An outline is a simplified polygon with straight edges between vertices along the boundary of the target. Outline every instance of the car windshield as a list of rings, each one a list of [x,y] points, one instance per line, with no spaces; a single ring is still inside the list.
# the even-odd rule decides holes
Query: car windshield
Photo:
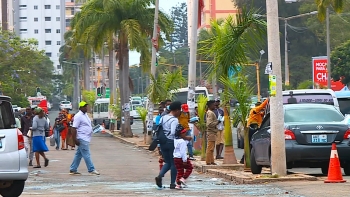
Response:
[[[339,112],[335,109],[319,108],[320,109],[312,108],[302,108],[298,109],[287,109],[284,114],[284,120],[286,123],[291,122],[340,122],[344,120],[344,116]]]
[[[62,101],[61,104],[70,104],[70,101]]]
[[[182,103],[187,103],[188,93],[188,91],[183,91],[185,92],[177,92],[173,93],[173,98],[172,100],[180,101]],[[205,90],[196,90],[195,93],[195,101],[196,103],[199,95],[207,96],[207,94]]]

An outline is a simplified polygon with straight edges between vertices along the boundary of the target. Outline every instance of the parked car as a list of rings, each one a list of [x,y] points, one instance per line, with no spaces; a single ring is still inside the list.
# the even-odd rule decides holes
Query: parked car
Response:
[[[10,97],[4,96],[0,96],[0,114],[2,118],[0,120],[0,195],[4,197],[17,197],[21,195],[24,188],[25,182],[28,178],[28,174],[27,157],[24,144],[24,139],[22,133],[13,125],[16,125],[15,119]]]
[[[348,125],[344,122],[344,117],[335,106],[323,104],[289,104],[284,106],[284,112],[286,160],[288,169],[299,167],[321,168],[323,175],[328,173],[329,162],[332,143],[336,142],[341,166],[343,168],[346,175],[350,175],[350,148],[349,143],[350,131]],[[260,128],[253,135],[251,143],[252,147],[251,154],[251,170],[253,174],[260,174],[263,166],[270,167],[271,145],[271,137],[270,118],[270,114],[267,113]]]
[[[69,101],[61,101],[60,104],[59,108],[60,110],[65,109],[72,110],[72,103]]]

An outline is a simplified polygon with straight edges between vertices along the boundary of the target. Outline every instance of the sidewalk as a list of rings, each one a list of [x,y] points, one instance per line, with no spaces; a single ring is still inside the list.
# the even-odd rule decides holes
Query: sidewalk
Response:
[[[221,178],[201,173],[194,172],[188,181],[189,188],[180,191],[167,188],[160,190],[157,189],[154,182],[154,177],[158,174],[159,170],[158,158],[153,153],[126,143],[115,138],[108,134],[95,134],[91,143],[91,155],[96,168],[101,174],[100,176],[94,176],[88,175],[84,161],[82,161],[79,170],[84,175],[80,176],[73,176],[68,174],[70,165],[74,155],[75,151],[70,150],[64,151],[61,150],[57,151],[52,146],[47,154],[51,164],[38,170],[29,167],[30,175],[26,183],[25,189],[22,196],[41,197],[56,197],[111,196],[153,196],[217,196],[219,192],[221,196],[254,196],[295,197],[296,195],[287,194],[290,192],[268,185],[236,185]],[[163,182],[164,186],[169,187],[169,172],[165,177]]]

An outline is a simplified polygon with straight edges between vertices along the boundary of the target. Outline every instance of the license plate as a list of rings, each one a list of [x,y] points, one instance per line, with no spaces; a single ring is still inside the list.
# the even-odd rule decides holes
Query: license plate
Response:
[[[327,143],[327,135],[312,135],[312,143]]]

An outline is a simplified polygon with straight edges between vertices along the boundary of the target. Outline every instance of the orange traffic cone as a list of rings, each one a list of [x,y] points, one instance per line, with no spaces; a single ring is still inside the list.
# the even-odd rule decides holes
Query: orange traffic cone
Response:
[[[328,178],[323,182],[326,183],[343,183],[347,181],[343,179],[341,170],[340,163],[336,146],[335,142],[334,144],[333,142],[332,146],[330,158],[329,168],[328,173]]]
[[[103,129],[102,129],[101,133],[106,133],[105,126],[105,124],[103,122],[102,125]]]

